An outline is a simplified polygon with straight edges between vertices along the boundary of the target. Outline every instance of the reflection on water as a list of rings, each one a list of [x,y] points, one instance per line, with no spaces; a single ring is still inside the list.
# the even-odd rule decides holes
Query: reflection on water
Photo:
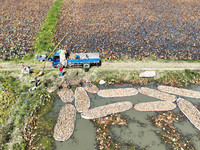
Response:
[[[154,127],[151,123],[149,119],[146,119],[146,116],[156,115],[156,112],[141,112],[131,109],[121,114],[127,117],[128,127],[124,126],[120,127],[114,125],[111,130],[112,134],[115,138],[119,139],[120,142],[124,143],[128,142],[139,146],[139,148],[145,148],[149,150],[165,150],[166,147],[161,140],[161,138],[156,135],[155,131],[161,131],[161,129]],[[79,113],[77,113],[75,128],[73,135],[69,140],[65,142],[61,142],[55,141],[56,146],[56,150],[64,150],[68,149],[77,150],[94,150],[96,145],[95,137],[96,135],[94,126],[91,120],[82,119]],[[116,102],[126,101],[130,101],[134,104],[141,102],[153,101],[158,99],[153,98],[140,94],[135,95],[135,96],[119,98],[102,98],[95,94],[88,93],[91,100],[91,108],[108,104]],[[181,130],[183,135],[192,140],[191,144],[192,143],[196,149],[200,147],[200,132],[185,118],[180,122],[174,124],[180,130]],[[56,121],[59,112],[61,108],[65,105],[58,97],[56,97],[53,109],[50,115],[54,115]],[[200,106],[200,99],[195,99],[182,97],[189,101]],[[195,86],[187,89],[192,89],[200,92],[200,86]],[[121,85],[120,85],[115,85],[109,88],[126,87]],[[180,113],[178,107],[173,111],[176,113]],[[110,87],[106,87],[102,86],[99,88],[108,88]],[[151,85],[150,88],[157,88]],[[126,149],[122,144],[122,149]],[[134,87],[137,88],[139,87]]]

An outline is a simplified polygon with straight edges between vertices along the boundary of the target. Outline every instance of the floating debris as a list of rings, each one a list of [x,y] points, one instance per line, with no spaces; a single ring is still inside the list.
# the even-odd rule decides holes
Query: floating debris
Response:
[[[70,104],[66,104],[61,110],[59,114],[57,122],[54,128],[54,132],[53,136],[55,140],[60,141],[64,141],[68,140],[73,133],[75,124],[76,116],[76,110],[74,106]]]
[[[142,87],[137,90],[142,94],[152,97],[162,100],[173,102],[177,99],[176,96],[172,95],[162,92],[158,91],[159,90],[151,89],[146,87]]]
[[[139,75],[139,77],[153,77],[157,74],[156,73],[155,71],[144,71],[146,72],[141,72]]]
[[[167,111],[172,110],[176,108],[176,104],[172,103],[173,102],[163,101],[151,101],[153,102],[149,102],[139,103],[135,105],[134,104],[134,109],[138,111]]]
[[[158,90],[169,93],[182,96],[194,98],[200,98],[200,92],[186,89],[178,88],[176,87],[166,86],[160,85],[162,86],[158,86]]]
[[[119,141],[112,137],[113,133],[112,135],[111,127],[115,125],[122,126],[127,126],[127,121],[123,119],[122,118],[121,114],[114,114],[106,117],[98,118],[93,120],[94,123],[96,128],[96,134],[97,144],[100,149],[101,146],[101,149],[113,149],[117,150],[117,149],[121,148],[121,145]]]
[[[127,101],[128,102],[120,102],[106,105],[98,107],[91,109],[88,110],[83,112],[82,114],[81,112],[81,117],[85,119],[93,119],[107,116],[108,115],[121,112],[128,110],[132,108],[132,103]]]
[[[64,87],[63,89],[57,92],[57,93],[63,102],[68,103],[68,102],[72,102],[74,99],[74,94],[72,90],[73,89],[71,89]]]
[[[82,112],[89,109],[90,105],[90,99],[87,94],[85,90],[83,90],[85,89],[81,87],[77,87],[75,93],[75,105],[78,112]]]
[[[155,132],[163,142],[166,146],[166,149],[175,150],[195,150],[195,149],[191,143],[191,140],[188,139],[184,136],[183,136],[182,132],[175,127],[174,124],[181,121],[184,116],[177,113],[177,114],[171,111],[166,112],[168,113],[160,113],[156,116],[147,116],[146,118],[151,120],[151,121],[155,127],[158,127],[162,130],[158,131],[159,130],[155,131]]]
[[[116,89],[107,89],[98,91],[98,92],[97,94],[102,97],[119,97],[132,96],[138,94],[138,91],[134,88],[118,88]]]
[[[88,92],[93,93],[97,93],[99,90],[99,88],[95,85],[91,83],[84,83],[84,89]]]
[[[99,84],[102,85],[106,83],[106,81],[102,80],[100,80]]]
[[[182,98],[178,98],[177,101],[178,106],[182,112],[199,131],[200,129],[200,112],[193,104]]]

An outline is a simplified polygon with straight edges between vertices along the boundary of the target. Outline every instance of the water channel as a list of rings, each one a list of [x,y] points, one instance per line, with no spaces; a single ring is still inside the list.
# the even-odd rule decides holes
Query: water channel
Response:
[[[139,146],[139,149],[158,150],[165,150],[167,149],[165,145],[162,141],[160,137],[157,136],[155,132],[162,130],[153,126],[149,119],[144,118],[147,116],[156,115],[156,112],[141,112],[131,109],[125,112],[122,112],[122,115],[126,115],[129,119],[128,120],[128,126],[124,126],[120,127],[114,125],[111,130],[113,134],[119,141],[123,143],[127,141]],[[83,119],[77,111],[77,113],[75,128],[74,132],[72,136],[68,141],[62,142],[55,141],[56,146],[55,150],[93,150],[97,149],[96,144],[95,138],[96,134],[94,125],[92,121]],[[91,108],[117,102],[128,101],[132,102],[134,104],[132,105],[142,102],[154,101],[159,99],[152,98],[141,94],[140,93],[134,96],[129,97],[113,98],[104,98],[100,97],[96,94],[87,93],[91,100]],[[174,124],[178,129],[182,131],[182,135],[190,139],[193,146],[197,149],[200,147],[200,132],[186,119],[184,119],[180,122]],[[60,109],[66,104],[61,101],[58,95],[55,99],[54,106],[52,112],[48,115],[53,115],[56,122]],[[194,104],[200,105],[200,99],[196,99],[183,97],[181,97],[187,100]],[[111,88],[128,87],[124,85],[114,85],[109,87],[103,86],[99,86],[100,89]],[[200,91],[200,86],[187,87],[196,91]],[[148,87],[156,89],[156,85],[148,85]],[[173,112],[180,113],[178,106]],[[134,86],[134,88],[138,88],[141,86]],[[146,127],[142,126],[142,124],[146,124]],[[124,147],[120,149],[125,149]]]

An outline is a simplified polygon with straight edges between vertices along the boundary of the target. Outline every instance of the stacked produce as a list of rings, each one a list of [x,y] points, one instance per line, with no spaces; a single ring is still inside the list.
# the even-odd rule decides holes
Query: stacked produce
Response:
[[[139,103],[135,105],[134,104],[134,109],[135,109],[139,111],[167,111],[172,110],[176,108],[176,104],[172,103],[173,102],[163,101],[153,101],[151,102],[147,102]]]
[[[82,112],[88,110],[90,106],[90,99],[85,90],[83,90],[85,89],[81,87],[77,87],[75,93],[75,105],[78,112]]]
[[[135,95],[139,92],[134,88],[118,88],[116,89],[107,89],[98,91],[98,92],[97,94],[102,97],[118,97],[131,96]]]
[[[115,103],[102,106],[91,109],[88,110],[83,112],[82,114],[81,112],[81,117],[85,119],[93,119],[107,116],[108,115],[121,112],[128,110],[132,108],[132,103],[130,102],[117,102],[119,103]]]
[[[177,102],[178,106],[182,112],[190,121],[199,131],[200,129],[200,111],[191,103],[186,100],[185,100],[181,98],[180,98],[176,100],[178,101]]]
[[[63,89],[57,92],[62,101],[66,103],[71,102],[74,100],[74,94],[72,90],[73,89],[70,89],[66,87],[63,88]]]
[[[57,89],[59,87],[56,86],[54,86],[50,88],[47,88],[47,90],[50,94],[51,93]]]
[[[158,86],[158,90],[169,93],[182,96],[194,98],[200,98],[200,92],[186,89],[179,88],[167,86],[160,85],[162,86]]]
[[[145,87],[143,87],[137,90],[142,94],[152,97],[162,100],[168,101],[172,102],[176,100],[176,96],[172,95],[162,92],[161,92],[157,90],[152,89]]]
[[[73,133],[75,124],[76,116],[76,110],[74,106],[70,104],[66,104],[61,110],[58,117],[57,122],[54,128],[54,132],[53,136],[55,140],[60,141],[64,141],[68,140]]]
[[[95,85],[91,83],[85,83],[84,85],[84,89],[88,92],[93,93],[97,93],[99,90],[99,88]]]

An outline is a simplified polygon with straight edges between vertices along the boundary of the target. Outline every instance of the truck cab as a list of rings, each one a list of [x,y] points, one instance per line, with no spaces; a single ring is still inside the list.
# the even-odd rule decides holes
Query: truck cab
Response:
[[[52,61],[52,66],[55,68],[59,67],[60,61],[60,55],[57,50],[54,54]]]

